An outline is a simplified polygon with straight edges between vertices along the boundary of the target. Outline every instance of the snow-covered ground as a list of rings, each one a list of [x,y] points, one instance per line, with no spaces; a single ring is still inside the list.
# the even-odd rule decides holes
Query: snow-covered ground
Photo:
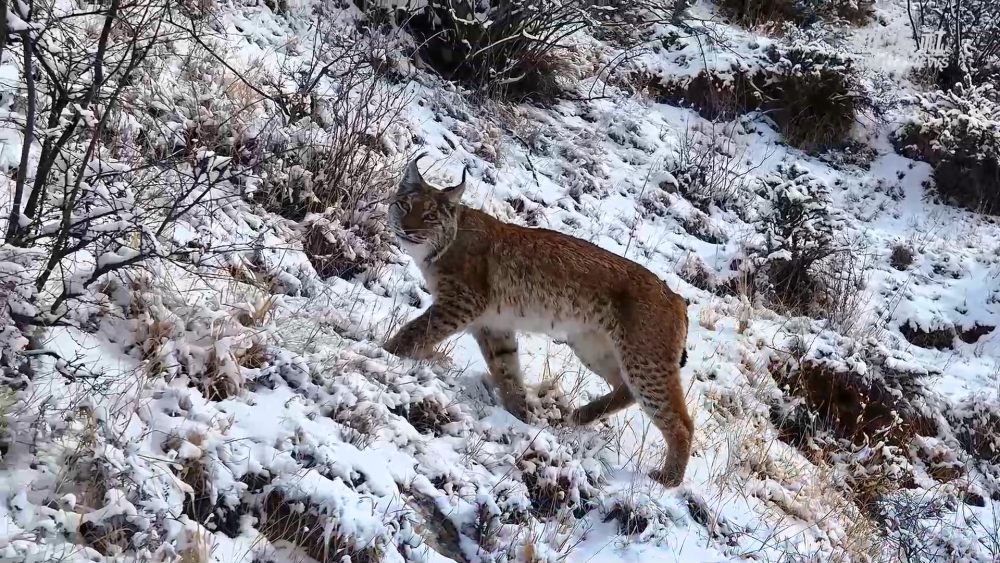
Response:
[[[898,561],[900,544],[923,545],[922,561],[997,561],[1000,492],[987,467],[960,451],[951,435],[919,441],[967,470],[950,483],[932,479],[927,468],[884,467],[888,481],[907,469],[918,475],[910,488],[891,487],[886,530],[848,484],[861,459],[884,454],[885,444],[868,443],[840,461],[821,461],[782,440],[771,413],[783,390],[772,375],[790,350],[865,374],[865,348],[878,351],[899,373],[920,374],[928,409],[1000,401],[1000,354],[995,331],[944,350],[914,347],[899,330],[908,324],[924,330],[1000,326],[1000,227],[984,217],[926,200],[923,190],[932,168],[896,154],[887,138],[912,109],[897,103],[883,121],[861,120],[855,135],[875,149],[869,164],[834,164],[787,146],[761,115],[713,124],[689,109],[659,104],[623,85],[635,73],[677,78],[752,61],[752,54],[776,40],[717,23],[706,23],[726,44],[687,39],[671,50],[649,49],[608,71],[619,50],[587,36],[572,37],[574,63],[581,69],[580,100],[499,110],[420,70],[395,84],[409,97],[402,119],[382,141],[397,164],[426,147],[425,177],[452,184],[469,168],[465,203],[511,222],[551,228],[585,239],[646,266],[690,301],[686,401],[697,423],[693,453],[683,486],[668,491],[645,476],[663,454],[663,439],[634,406],[589,429],[571,428],[561,420],[570,407],[606,392],[605,382],[582,367],[565,345],[537,335],[520,335],[522,365],[533,390],[531,424],[520,422],[498,405],[474,339],[464,334],[450,340],[444,364],[403,361],[380,350],[382,340],[432,302],[411,259],[395,249],[391,261],[350,281],[319,278],[302,250],[302,236],[287,221],[241,199],[193,212],[172,230],[176,243],[207,239],[217,246],[259,242],[261,261],[283,290],[272,293],[234,279],[197,276],[166,263],[124,285],[105,285],[103,306],[73,316],[103,316],[98,326],[48,328],[42,343],[86,375],[68,379],[66,366],[44,355],[31,383],[4,405],[13,441],[0,466],[0,556],[5,561],[297,561],[488,562]],[[844,267],[856,280],[857,318],[836,327],[822,320],[785,317],[738,296],[723,296],[688,284],[685,267],[699,261],[713,278],[725,280],[755,234],[751,220],[765,202],[749,192],[740,213],[714,208],[708,217],[682,196],[660,188],[677,181],[668,170],[690,139],[724,150],[754,178],[777,177],[794,164],[826,185],[841,222],[838,237],[858,259]],[[236,69],[274,68],[310,54],[310,3],[299,0],[281,17],[264,6],[220,5],[217,15]],[[879,22],[845,32],[838,49],[857,57],[868,80],[891,80],[901,99],[911,94],[906,72],[916,64],[901,1],[876,3]],[[179,62],[192,46],[180,40],[162,83],[188,81]],[[900,271],[889,264],[898,244],[914,249],[914,263]],[[210,373],[239,392],[220,393],[195,375]],[[696,5],[693,14],[710,20],[713,6]],[[654,45],[671,30],[661,27],[649,41]]]

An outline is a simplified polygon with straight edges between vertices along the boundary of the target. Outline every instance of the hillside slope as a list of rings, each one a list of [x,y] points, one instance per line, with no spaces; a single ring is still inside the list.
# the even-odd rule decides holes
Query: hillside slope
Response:
[[[86,211],[103,218],[104,200],[127,203],[137,243],[67,254],[59,271],[35,293],[47,248],[4,246],[3,275],[12,315],[3,334],[28,367],[6,363],[6,448],[0,469],[4,561],[284,561],[423,562],[997,561],[1000,551],[1000,390],[1000,350],[997,346],[1000,228],[991,218],[926,198],[933,167],[896,153],[891,137],[915,112],[914,58],[903,4],[877,4],[875,21],[819,37],[770,37],[722,22],[715,5],[695,4],[685,28],[657,23],[638,49],[624,50],[616,37],[576,32],[563,55],[566,94],[548,103],[498,103],[443,79],[407,58],[415,40],[399,29],[365,45],[354,34],[362,15],[353,5],[302,1],[218,3],[205,30],[185,36],[186,15],[170,13],[171,30],[107,127],[113,131],[80,170],[98,195]],[[646,266],[690,302],[686,401],[697,423],[693,456],[683,486],[668,491],[645,476],[664,452],[660,435],[634,407],[590,428],[572,428],[562,420],[572,407],[607,391],[604,382],[581,366],[566,345],[539,335],[520,336],[522,366],[531,385],[531,425],[500,408],[475,341],[467,334],[450,340],[438,363],[404,361],[380,350],[385,338],[432,302],[417,268],[386,231],[381,197],[418,149],[429,149],[424,176],[448,185],[470,171],[464,203],[510,222],[553,229],[588,240]],[[706,69],[738,85],[743,73],[770,72],[805,47],[828,53],[827,68],[847,57],[874,108],[849,125],[854,144],[831,151],[795,149],[779,113],[757,108],[709,118],[677,100]],[[831,247],[816,263],[825,282],[816,303],[776,303],[774,282],[753,288],[751,267],[793,256],[795,239]],[[373,187],[363,205],[346,196],[333,211],[274,204],[275,195],[334,186],[332,169]],[[0,74],[8,120],[2,162],[17,170],[24,108],[11,106],[26,80],[23,64],[7,49]],[[54,326],[28,330],[15,322],[56,299],[66,287],[73,287]],[[190,181],[182,214],[164,213],[159,197]],[[148,235],[158,250],[141,268],[101,272],[144,251]],[[360,59],[380,61],[371,81],[337,73]],[[158,189],[137,195],[114,191],[152,170]],[[159,149],[181,154],[177,169],[140,166]],[[295,147],[341,143],[340,152],[295,154]],[[310,107],[322,90],[351,109]],[[316,79],[313,97],[296,95],[302,70]],[[99,17],[78,28],[83,40],[101,35]],[[804,205],[808,218],[789,227],[794,205]],[[212,136],[233,138],[227,153],[208,143]],[[340,50],[328,73],[315,70]]]

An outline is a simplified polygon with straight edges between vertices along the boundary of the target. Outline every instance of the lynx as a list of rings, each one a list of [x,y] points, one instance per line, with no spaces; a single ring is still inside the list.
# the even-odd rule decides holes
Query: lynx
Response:
[[[664,466],[648,475],[668,488],[681,484],[689,458],[694,427],[685,402],[679,370],[685,364],[688,321],[685,301],[648,269],[588,242],[551,230],[510,225],[460,203],[467,182],[464,170],[460,184],[442,189],[425,182],[416,165],[427,154],[423,151],[410,161],[389,206],[389,224],[401,245],[417,264],[435,301],[424,313],[407,323],[383,345],[390,354],[418,359],[431,359],[439,342],[465,329],[471,332],[480,347],[504,407],[521,420],[526,420],[526,391],[519,363],[516,332],[544,333],[565,340],[585,367],[602,377],[613,388],[609,393],[573,411],[570,421],[583,426],[637,402],[663,434],[669,450]]]

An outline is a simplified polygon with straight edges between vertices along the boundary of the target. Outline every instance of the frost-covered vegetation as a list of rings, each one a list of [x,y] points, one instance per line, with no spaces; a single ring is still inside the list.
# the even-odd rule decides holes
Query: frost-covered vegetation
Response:
[[[36,0],[0,3],[0,166],[0,302],[0,547],[5,561],[510,562],[658,561],[865,562],[988,562],[1000,560],[1000,228],[995,223],[1000,185],[1000,31],[989,0],[583,2],[576,0],[386,3],[338,0]],[[434,361],[414,362],[386,354],[381,343],[432,301],[424,282],[385,224],[386,202],[405,164],[418,150],[428,150],[425,176],[448,184],[469,171],[465,203],[509,222],[561,230],[645,265],[689,301],[688,363],[683,372],[687,405],[696,422],[692,460],[682,487],[666,490],[646,477],[665,447],[637,407],[583,429],[566,423],[571,408],[607,391],[562,342],[522,334],[522,366],[531,385],[527,423],[502,410],[475,342],[467,334],[448,341]]]
[[[945,93],[939,90],[918,97],[920,104],[911,120],[898,131],[894,139],[904,154],[929,163],[934,167],[935,191],[941,198],[976,211],[994,213],[1000,210],[1000,134],[1000,93],[992,82],[966,89],[961,83]]]

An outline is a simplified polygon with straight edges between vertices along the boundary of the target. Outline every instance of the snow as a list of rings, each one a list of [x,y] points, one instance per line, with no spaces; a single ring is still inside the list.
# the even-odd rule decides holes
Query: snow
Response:
[[[243,187],[219,169],[235,160],[196,146],[186,172],[201,184],[182,201],[191,210],[168,227],[156,244],[188,249],[189,263],[152,262],[147,271],[83,288],[93,269],[114,266],[139,255],[138,245],[118,244],[76,254],[64,283],[82,296],[65,307],[73,326],[48,328],[38,344],[33,379],[0,406],[14,437],[0,469],[0,541],[4,560],[109,560],[74,535],[82,524],[133,532],[130,558],[171,558],[208,537],[213,562],[310,560],[304,549],[238,506],[256,495],[278,494],[298,511],[321,514],[324,538],[341,538],[353,549],[376,549],[383,561],[556,561],[560,562],[866,560],[856,548],[871,521],[852,500],[844,483],[874,460],[891,458],[878,443],[860,445],[838,465],[783,440],[772,410],[781,391],[771,365],[798,344],[803,356],[872,379],[884,370],[920,379],[937,419],[985,417],[1000,398],[1000,357],[995,328],[971,343],[956,338],[952,349],[921,348],[908,343],[899,328],[909,325],[925,330],[998,326],[1000,227],[968,211],[926,201],[923,186],[932,169],[892,152],[889,126],[868,122],[862,130],[877,153],[868,166],[836,166],[785,145],[762,115],[712,125],[690,110],[654,102],[593,77],[582,89],[608,87],[606,98],[512,107],[520,140],[494,124],[495,115],[440,79],[411,68],[401,89],[408,97],[401,127],[385,134],[386,158],[399,165],[418,148],[429,148],[424,177],[448,186],[470,170],[464,202],[506,221],[561,230],[639,262],[689,300],[688,363],[682,374],[688,409],[696,420],[695,450],[682,487],[666,491],[647,477],[666,447],[645,414],[633,407],[588,428],[568,428],[561,420],[569,408],[608,392],[605,382],[582,367],[566,345],[538,335],[518,335],[521,363],[531,388],[532,421],[520,422],[499,406],[476,341],[465,333],[449,340],[446,364],[400,360],[380,350],[383,339],[432,304],[415,260],[402,249],[381,254],[350,228],[378,215],[309,215],[298,226],[245,200]],[[685,266],[698,262],[716,279],[736,279],[731,265],[765,236],[754,226],[773,202],[744,188],[731,208],[702,210],[679,193],[684,171],[673,171],[688,135],[731,156],[725,173],[769,181],[792,202],[810,202],[813,189],[826,191],[841,234],[867,257],[843,272],[864,279],[862,330],[840,335],[829,321],[784,316],[744,297],[722,297],[686,282]],[[988,473],[944,435],[926,438],[947,460],[970,467],[967,489],[983,497],[982,507],[961,501],[961,483],[938,483],[919,467],[920,484],[905,494],[939,501],[942,516],[893,514],[904,531],[927,539],[929,549],[962,553],[966,561],[990,561],[988,541],[1000,532]],[[284,66],[309,60],[311,3],[299,0],[281,17],[266,7],[220,4],[214,43],[226,46],[232,67],[277,77]],[[620,70],[676,80],[692,78],[704,69],[752,68],[775,40],[721,23],[703,23],[730,38],[724,49],[683,40],[674,51],[643,51]],[[908,90],[907,72],[916,65],[901,5],[879,2],[886,23],[848,30],[844,53]],[[351,280],[318,277],[307,255],[301,225],[318,226],[346,257],[369,257],[381,265]],[[115,196],[108,179],[100,201],[70,218],[94,236],[126,229],[151,199]],[[123,117],[123,131],[141,131],[172,148],[200,107],[197,102],[178,114],[166,95],[150,105],[173,121]],[[9,299],[12,312],[33,315],[33,259],[5,247],[0,258],[0,278],[27,280]],[[149,91],[191,94],[184,60],[196,46],[177,39]],[[0,64],[0,112],[12,117],[10,94],[22,78],[15,65]],[[0,129],[0,165],[15,166],[21,156],[18,130]],[[616,54],[610,46],[583,35],[572,39],[597,67]],[[193,101],[225,99],[234,79],[220,69]],[[263,136],[277,110],[260,102],[245,127]],[[901,271],[890,266],[890,252],[899,243],[915,248],[915,263]],[[98,158],[89,171],[140,174],[135,165]],[[566,504],[552,516],[540,513],[546,487],[563,493]],[[269,281],[269,288],[227,277],[197,275],[213,267]],[[195,524],[191,506],[204,500],[222,510]],[[321,130],[311,126],[280,131],[289,139],[305,139]],[[904,468],[893,458],[879,469],[896,481]],[[713,239],[688,232],[696,217]],[[222,398],[209,382],[237,389]],[[800,183],[783,176],[788,168],[804,173]],[[791,256],[783,249],[764,254],[771,259]],[[711,15],[712,8],[699,3],[695,15]],[[631,514],[646,523],[629,532]],[[153,240],[153,223],[139,240]],[[446,540],[445,521],[458,533]],[[672,31],[660,24],[654,39]],[[0,198],[6,218],[9,194]]]

